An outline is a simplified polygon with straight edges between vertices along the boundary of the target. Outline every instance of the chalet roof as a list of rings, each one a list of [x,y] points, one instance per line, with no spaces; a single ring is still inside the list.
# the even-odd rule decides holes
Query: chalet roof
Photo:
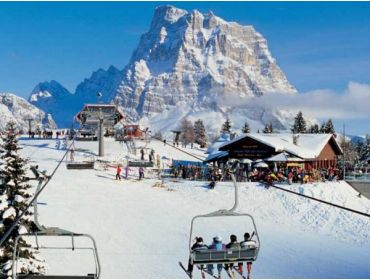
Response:
[[[308,159],[313,159],[319,156],[319,155],[327,143],[332,140],[338,151],[342,154],[342,151],[335,138],[332,134],[295,134],[297,141],[295,145],[293,142],[293,134],[289,133],[274,133],[270,134],[256,133],[248,133],[241,136],[219,147],[220,150],[225,151],[230,147],[230,145],[240,141],[245,138],[248,137],[273,148],[274,148],[276,152],[280,152],[285,151],[301,158]]]

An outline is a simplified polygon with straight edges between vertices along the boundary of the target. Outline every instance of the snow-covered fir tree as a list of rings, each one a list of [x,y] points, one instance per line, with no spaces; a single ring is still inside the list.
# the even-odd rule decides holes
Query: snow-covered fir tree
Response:
[[[195,142],[197,143],[202,147],[208,146],[207,145],[207,136],[205,127],[203,121],[200,119],[198,119],[194,124]]]
[[[268,123],[268,125],[267,123],[262,131],[264,133],[273,133],[274,131],[273,126],[272,128],[272,123]]]
[[[343,154],[338,156],[338,164],[340,167],[340,169],[343,169],[343,159],[346,163],[346,165],[354,166],[355,163],[358,158],[358,155],[356,151],[356,145],[349,139],[344,138],[346,137],[341,137],[339,142],[341,149],[342,147]]]
[[[333,134],[335,133],[335,129],[333,123],[331,119],[330,119],[326,122],[325,127],[325,133]]]
[[[325,133],[325,129],[326,123],[325,120],[321,125],[319,131],[319,133]]]
[[[251,130],[248,122],[245,122],[244,127],[243,125],[242,132],[245,133],[250,133]]]
[[[358,155],[359,160],[362,162],[367,161],[370,157],[370,135],[367,134],[364,140],[365,141],[361,141],[357,144],[356,148]]]
[[[3,137],[0,145],[1,151],[1,157],[2,164],[0,168],[0,176],[3,181],[1,188],[0,201],[0,236],[3,236],[19,216],[26,208],[28,201],[32,198],[31,193],[31,186],[25,178],[27,170],[26,166],[27,160],[22,158],[17,152],[21,149],[18,145],[16,126],[15,122],[9,122],[6,127],[6,131]],[[34,224],[31,220],[32,214],[30,211],[26,211],[25,215],[20,219],[19,223],[0,247],[0,272],[4,275],[10,276],[13,260],[13,251],[16,239],[19,234],[35,230]],[[37,257],[38,252],[27,248],[28,244],[22,237],[18,243],[24,248],[19,252],[18,272],[28,274],[44,274],[44,262]]]
[[[195,141],[195,134],[193,125],[191,121],[187,119],[183,119],[181,123],[181,132],[180,139],[185,145],[196,142]]]
[[[291,130],[294,133],[306,133],[307,129],[306,126],[306,122],[301,111],[299,111],[296,116],[294,122],[293,126]]]
[[[317,134],[320,133],[320,129],[318,124],[314,124],[309,128],[308,132],[309,130],[309,133]]]
[[[221,129],[221,133],[227,133],[231,134],[231,129],[232,125],[230,120],[228,117],[225,122],[223,124]]]

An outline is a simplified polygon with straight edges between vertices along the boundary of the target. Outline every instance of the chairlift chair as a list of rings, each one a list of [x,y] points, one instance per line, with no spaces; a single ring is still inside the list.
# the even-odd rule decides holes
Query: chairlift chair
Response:
[[[230,174],[234,185],[235,193],[235,197],[234,206],[229,210],[223,209],[219,210],[206,214],[194,216],[191,222],[189,242],[189,255],[190,263],[194,265],[215,264],[223,263],[222,264],[246,262],[252,262],[257,260],[258,254],[261,246],[257,229],[254,219],[251,214],[243,213],[239,213],[235,211],[238,206],[238,189],[234,174],[231,172]],[[255,246],[247,246],[240,249],[228,249],[220,251],[212,249],[193,250],[191,249],[193,237],[194,222],[198,219],[203,218],[214,218],[216,217],[247,217],[251,220],[253,225],[256,238]],[[234,162],[233,166],[234,168],[238,164]]]
[[[26,278],[31,279],[96,279],[100,278],[101,268],[96,243],[93,237],[88,234],[76,233],[55,227],[46,227],[40,224],[38,218],[37,198],[33,204],[34,208],[34,222],[37,229],[35,232],[31,233],[19,234],[15,240],[15,243],[13,253],[12,274],[12,278],[16,279],[17,278],[22,279]],[[93,253],[95,267],[94,272],[86,275],[56,275],[34,274],[25,274],[19,273],[17,267],[19,259],[19,254],[22,248],[33,249],[40,250],[38,249],[53,250],[69,250],[74,251],[89,250]],[[61,247],[53,246],[40,246],[39,237],[44,236],[59,238],[62,237],[71,237],[71,246],[65,246]],[[43,182],[51,179],[46,175],[46,171],[40,172],[34,165],[31,169],[36,178],[28,178],[28,180],[37,180],[38,183],[35,194],[39,193]],[[36,246],[22,246],[20,242],[19,243],[21,237],[34,237]],[[75,246],[75,240],[80,237],[90,239],[92,246]]]
[[[92,236],[87,234],[83,234],[75,233],[64,230],[57,228],[48,228],[40,232],[36,232],[32,234],[28,233],[17,236],[13,253],[13,257],[12,278],[17,279],[62,279],[98,279],[100,275],[100,264],[97,249],[96,243]],[[18,271],[19,254],[23,248],[39,250],[70,250],[74,252],[79,251],[86,250],[90,251],[93,255],[94,259],[95,270],[91,273],[84,275],[59,275],[37,274],[25,274]],[[43,236],[62,237],[70,237],[71,242],[69,246],[45,246],[41,244],[39,238]],[[23,237],[34,237],[36,246],[22,246],[18,241]],[[76,239],[81,237],[90,239],[92,246],[75,246]]]

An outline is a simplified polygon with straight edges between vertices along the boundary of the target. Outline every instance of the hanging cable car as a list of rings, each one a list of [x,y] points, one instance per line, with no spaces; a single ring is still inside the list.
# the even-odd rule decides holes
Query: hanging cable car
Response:
[[[93,237],[87,234],[76,233],[55,227],[45,227],[38,222],[37,199],[33,202],[34,210],[34,222],[37,229],[35,232],[31,233],[19,234],[15,240],[13,253],[12,274],[12,278],[29,279],[95,279],[100,278],[101,268],[96,243]],[[90,251],[94,260],[94,272],[83,275],[58,275],[36,274],[26,274],[18,270],[18,262],[21,260],[19,256],[21,251],[26,248],[29,250],[69,250],[74,253],[78,251]],[[66,238],[66,237],[70,238],[70,246],[46,246],[40,243],[40,237],[52,237],[57,239]],[[34,165],[31,169],[36,178],[28,178],[28,180],[38,180],[38,185],[36,191],[36,195],[40,190],[43,183],[51,178],[46,175],[46,171],[40,172]],[[91,245],[87,246],[76,246],[76,240],[83,238],[90,240]],[[20,241],[22,237],[34,238],[36,245],[23,244]]]
[[[220,264],[224,264],[250,262],[256,261],[261,245],[256,225],[253,217],[249,214],[236,212],[238,205],[238,188],[233,171],[238,163],[237,161],[229,162],[230,168],[229,172],[232,179],[235,191],[235,198],[233,207],[229,210],[223,209],[206,214],[194,216],[191,223],[189,242],[189,264],[193,266],[195,265]],[[233,248],[220,250],[210,249],[192,249],[192,245],[194,229],[194,224],[197,219],[206,218],[214,218],[216,217],[246,217],[251,220],[254,230],[254,235],[256,240],[251,240],[245,244],[245,246],[234,249]],[[179,264],[185,270],[186,270],[181,263]],[[186,271],[189,277],[192,275]]]

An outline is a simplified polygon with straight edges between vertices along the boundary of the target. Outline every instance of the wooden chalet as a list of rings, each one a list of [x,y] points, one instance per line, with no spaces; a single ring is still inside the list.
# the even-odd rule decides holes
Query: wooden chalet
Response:
[[[249,133],[241,136],[220,146],[217,151],[209,155],[205,162],[225,162],[230,158],[255,160],[260,159],[267,159],[280,153],[284,152],[299,160],[306,168],[321,168],[336,167],[338,156],[342,154],[342,150],[338,144],[335,135],[331,134],[295,134],[285,133],[273,134]]]

